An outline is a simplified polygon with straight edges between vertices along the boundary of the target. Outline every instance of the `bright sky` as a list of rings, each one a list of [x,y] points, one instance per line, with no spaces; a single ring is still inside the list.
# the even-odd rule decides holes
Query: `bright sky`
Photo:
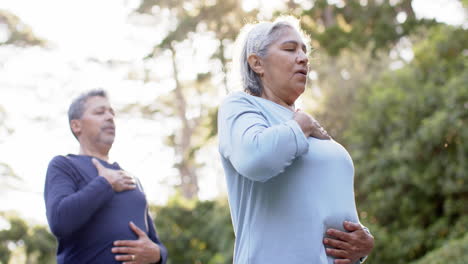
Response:
[[[18,186],[20,191],[0,191],[0,210],[14,209],[20,212],[22,216],[40,223],[46,223],[42,193],[47,165],[54,155],[78,152],[78,145],[69,131],[66,114],[70,99],[91,88],[102,87],[109,90],[114,108],[135,102],[149,103],[173,87],[173,83],[167,80],[172,68],[163,66],[169,61],[143,62],[142,59],[165,34],[164,30],[132,25],[127,21],[130,10],[138,4],[139,0],[83,0],[79,1],[63,0],[1,0],[0,8],[13,12],[34,29],[36,34],[48,40],[53,45],[47,50],[36,48],[0,48],[0,105],[6,109],[8,117],[6,125],[16,131],[11,135],[0,137],[0,160],[9,164],[22,180]],[[151,202],[164,203],[172,193],[171,187],[177,180],[177,172],[172,166],[174,159],[172,150],[163,144],[164,138],[175,124],[163,119],[148,120],[135,115],[117,116],[117,138],[111,153],[111,158],[140,178]],[[452,24],[466,24],[466,15],[457,1],[429,0],[414,0],[414,6],[418,16],[431,17]],[[218,160],[214,144],[199,155],[208,165],[201,173],[201,199],[209,199],[224,193],[224,179]],[[210,70],[212,66],[202,62],[215,46],[213,39],[206,37],[196,41],[204,43],[205,51],[193,57],[187,52],[189,59],[183,62],[182,78],[191,78],[190,67]],[[145,83],[128,79],[129,71],[137,75],[146,65],[156,69],[154,78],[164,81]],[[259,0],[258,5],[253,1],[246,1],[245,8],[254,8],[258,6],[273,6],[270,1]],[[122,62],[111,69],[93,61],[90,57],[102,61],[112,60]]]

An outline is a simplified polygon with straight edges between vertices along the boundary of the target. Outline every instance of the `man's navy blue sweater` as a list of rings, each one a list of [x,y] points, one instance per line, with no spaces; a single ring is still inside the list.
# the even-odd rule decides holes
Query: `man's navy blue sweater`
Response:
[[[161,247],[161,259],[160,263],[164,264],[167,259],[167,250],[159,240],[152,220],[148,212],[148,207],[145,195],[139,184],[133,191],[115,192],[107,180],[99,175],[89,156],[70,154],[66,156],[55,156],[49,164],[47,172],[44,195],[46,204],[47,218],[52,232],[58,239],[57,264],[90,263],[121,263],[115,260],[115,254],[111,252],[115,240],[135,240],[139,238],[130,228],[128,222],[133,221],[139,228],[146,232],[149,238]],[[104,167],[118,170],[122,168],[116,163],[111,164],[98,159]]]

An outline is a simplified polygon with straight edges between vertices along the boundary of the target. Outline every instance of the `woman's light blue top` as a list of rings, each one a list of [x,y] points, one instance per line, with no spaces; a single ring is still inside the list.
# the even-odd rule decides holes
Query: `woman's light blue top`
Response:
[[[344,231],[343,221],[359,222],[356,210],[353,187],[354,168],[351,158],[346,150],[334,140],[320,140],[312,137],[306,138],[297,122],[293,119],[294,111],[268,100],[241,92],[237,92],[227,97],[220,106],[218,118],[219,140],[219,148],[227,182],[228,194],[232,220],[236,238],[235,243],[234,264],[332,264],[334,259],[326,255],[323,239],[328,228],[334,228]]]

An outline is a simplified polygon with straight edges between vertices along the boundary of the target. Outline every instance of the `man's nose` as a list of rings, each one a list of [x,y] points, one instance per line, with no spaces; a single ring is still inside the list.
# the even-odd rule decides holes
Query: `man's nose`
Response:
[[[113,121],[115,115],[111,112],[110,111],[106,111],[106,117],[105,115],[106,120],[112,120]]]

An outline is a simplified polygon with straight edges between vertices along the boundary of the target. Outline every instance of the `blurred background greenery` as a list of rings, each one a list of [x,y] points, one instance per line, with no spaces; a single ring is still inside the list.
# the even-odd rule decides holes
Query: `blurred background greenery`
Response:
[[[468,255],[468,72],[468,24],[450,25],[415,15],[413,0],[379,1],[375,0],[347,1],[300,1],[288,0],[270,15],[291,14],[301,18],[303,28],[312,38],[311,73],[309,77],[309,90],[302,99],[303,108],[315,115],[334,138],[348,149],[355,163],[355,192],[360,218],[363,224],[369,227],[376,239],[376,246],[367,263],[392,264],[408,264],[467,263]],[[173,162],[181,180],[174,188],[178,191],[166,204],[151,207],[159,235],[169,250],[171,264],[208,264],[231,263],[234,238],[226,196],[211,200],[199,200],[198,178],[205,164],[196,161],[206,146],[216,149],[216,103],[212,99],[220,90],[229,91],[232,45],[239,30],[245,22],[263,18],[262,5],[244,8],[241,1],[231,0],[218,1],[142,0],[131,16],[157,19],[168,13],[172,24],[166,35],[143,60],[157,60],[161,54],[170,54],[174,88],[150,104],[129,104],[121,111],[138,112],[150,119],[155,112],[178,121],[180,128],[164,140],[173,149],[178,161]],[[0,220],[4,227],[0,232],[0,263],[54,263],[56,242],[46,226],[30,223],[13,212],[0,213]],[[218,47],[207,63],[214,63],[219,71],[199,71],[195,79],[188,81],[180,79],[180,50],[197,36],[208,35],[217,40]],[[47,46],[47,40],[34,34],[33,28],[9,11],[0,9],[0,23],[9,33],[0,46]],[[9,165],[0,159],[0,181],[18,177]],[[0,131],[5,134],[12,133],[4,120],[6,111],[0,103]],[[468,1],[458,1],[466,15]],[[147,80],[151,76],[144,73],[140,79]],[[151,20],[151,27],[159,24]]]

